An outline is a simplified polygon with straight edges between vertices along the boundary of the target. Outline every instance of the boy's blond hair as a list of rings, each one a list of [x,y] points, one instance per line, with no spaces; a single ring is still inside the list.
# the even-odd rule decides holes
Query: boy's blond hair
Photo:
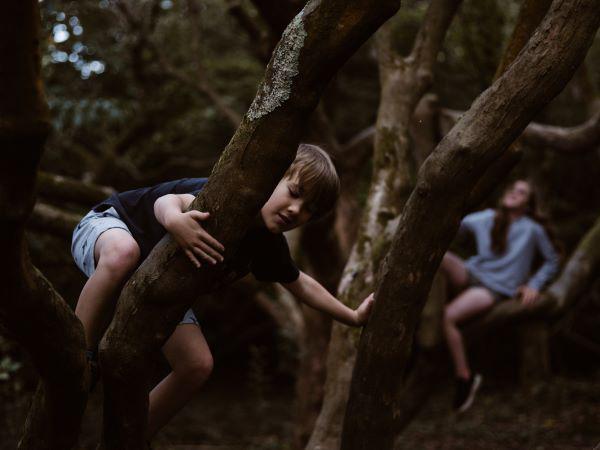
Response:
[[[334,165],[329,155],[322,149],[315,145],[303,143],[299,145],[295,159],[284,176],[291,179],[297,179],[301,195],[304,197],[309,209],[312,213],[312,220],[323,216],[329,212],[334,206],[339,195],[340,185],[339,179]]]

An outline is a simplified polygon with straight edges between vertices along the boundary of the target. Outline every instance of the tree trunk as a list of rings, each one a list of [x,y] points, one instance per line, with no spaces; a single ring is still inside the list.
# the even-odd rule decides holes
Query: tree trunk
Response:
[[[207,231],[224,244],[226,263],[196,270],[175,243],[166,235],[123,288],[113,320],[100,345],[100,359],[104,374],[105,402],[103,449],[143,449],[147,414],[148,393],[146,368],[153,353],[159,349],[197,295],[231,282],[238,277],[234,264],[236,246],[293,159],[307,120],[326,84],[341,65],[378,27],[398,9],[399,1],[348,0],[330,0],[326,2],[312,1],[292,20],[275,51],[255,100],[214,169],[207,184],[193,204],[193,208],[211,212],[211,219],[205,223]]]
[[[391,241],[391,235],[415,178],[415,163],[410,144],[409,130],[412,114],[417,104],[432,83],[433,64],[451,20],[460,1],[435,1],[431,3],[415,42],[411,54],[405,58],[400,57],[392,48],[390,24],[386,24],[377,35],[377,45],[381,84],[381,100],[376,124],[374,165],[371,185],[357,240],[345,269],[338,291],[338,297],[347,304],[354,306],[374,288],[376,271]],[[341,427],[356,353],[356,345],[359,335],[356,331],[334,323],[327,366],[327,378],[323,406],[307,448],[312,450],[339,448]]]
[[[519,377],[522,385],[527,388],[535,385],[549,376],[550,372],[549,333],[547,324],[542,320],[537,319],[519,325],[518,334],[519,343],[520,363]]]
[[[87,377],[82,326],[68,306],[43,276],[30,262],[24,236],[24,227],[35,201],[35,183],[38,164],[49,129],[49,118],[42,91],[40,71],[38,2],[34,0],[6,2],[0,32],[0,52],[5,70],[0,71],[0,245],[3,250],[0,269],[3,289],[0,299],[0,325],[26,349],[40,375],[40,382],[30,410],[19,447],[23,449],[72,449],[76,442],[87,397]]]
[[[491,163],[500,157],[538,111],[564,87],[587,52],[600,22],[600,0],[555,0],[545,19],[517,58],[494,84],[479,97],[426,161],[420,171],[417,186],[407,202],[388,255],[379,273],[381,281],[376,292],[376,300],[372,314],[361,340],[344,424],[342,449],[392,449],[395,432],[395,416],[402,406],[394,402],[397,383],[405,371],[417,321],[436,270],[465,213],[465,203],[470,191]]]

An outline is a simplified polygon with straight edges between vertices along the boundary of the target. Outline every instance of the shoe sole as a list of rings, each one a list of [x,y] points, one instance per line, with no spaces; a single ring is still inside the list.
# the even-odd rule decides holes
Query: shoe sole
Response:
[[[469,394],[465,402],[458,408],[457,412],[462,413],[466,411],[471,407],[474,400],[476,394],[482,382],[482,377],[480,374],[476,374],[474,377],[473,383],[469,392]]]

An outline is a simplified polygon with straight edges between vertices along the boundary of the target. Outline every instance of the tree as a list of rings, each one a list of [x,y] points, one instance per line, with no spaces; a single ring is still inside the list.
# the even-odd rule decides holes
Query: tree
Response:
[[[461,1],[441,1],[433,0],[430,4],[414,42],[411,52],[405,57],[400,56],[393,46],[391,22],[383,26],[376,38],[381,86],[381,99],[375,129],[375,145],[373,174],[366,208],[362,218],[358,237],[344,271],[338,294],[342,301],[351,304],[373,289],[375,274],[391,242],[392,232],[413,185],[416,169],[416,157],[410,144],[409,129],[414,108],[433,83],[433,66],[446,32]],[[357,333],[336,324],[333,329],[327,366],[326,394],[321,412],[307,448],[314,449],[339,447],[340,433],[355,356],[356,343],[359,337]]]
[[[0,214],[0,238],[4,252],[1,265],[3,292],[0,298],[0,326],[26,349],[40,375],[40,380],[19,446],[23,449],[69,449],[75,445],[87,396],[88,376],[84,353],[84,339],[82,326],[68,306],[47,280],[30,262],[24,236],[24,227],[35,201],[35,188],[37,169],[49,128],[49,117],[42,90],[39,51],[39,20],[38,1],[7,2],[2,20],[0,51],[4,58],[3,67],[8,68],[0,72],[0,145],[1,151]]]
[[[477,181],[494,160],[500,156],[525,127],[535,113],[562,89],[583,59],[600,23],[600,3],[596,1],[555,1],[543,22],[518,57],[502,76],[474,102],[471,108],[441,142],[422,167],[417,184],[407,203],[395,233],[393,244],[380,271],[380,281],[376,294],[377,301],[370,321],[361,339],[345,420],[342,448],[392,448],[394,437],[394,414],[403,407],[395,402],[395,389],[405,370],[417,320],[436,269],[458,226],[471,192]]]
[[[399,6],[397,1],[358,0],[353,2],[341,1],[312,1],[292,20],[275,51],[255,100],[214,169],[207,184],[191,207],[212,212],[212,219],[206,229],[226,246],[225,258],[231,261],[235,256],[235,247],[250,222],[266,200],[292,160],[305,123],[327,82],[340,66]],[[105,421],[103,439],[103,448],[141,449],[144,445],[143,438],[147,412],[146,367],[151,356],[167,338],[198,292],[207,292],[236,278],[235,272],[205,267],[196,272],[173,242],[167,236],[156,248],[124,287],[120,297],[114,319],[99,347],[105,382]]]

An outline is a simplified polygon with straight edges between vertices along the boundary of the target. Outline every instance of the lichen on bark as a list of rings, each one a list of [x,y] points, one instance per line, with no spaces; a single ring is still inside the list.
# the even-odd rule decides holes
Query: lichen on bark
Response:
[[[273,111],[284,103],[290,96],[293,78],[298,75],[299,57],[307,35],[303,21],[304,9],[292,20],[284,32],[281,41],[275,50],[275,54],[270,68],[271,76],[267,76],[259,88],[257,95],[249,109],[247,116],[250,121],[256,120]]]

